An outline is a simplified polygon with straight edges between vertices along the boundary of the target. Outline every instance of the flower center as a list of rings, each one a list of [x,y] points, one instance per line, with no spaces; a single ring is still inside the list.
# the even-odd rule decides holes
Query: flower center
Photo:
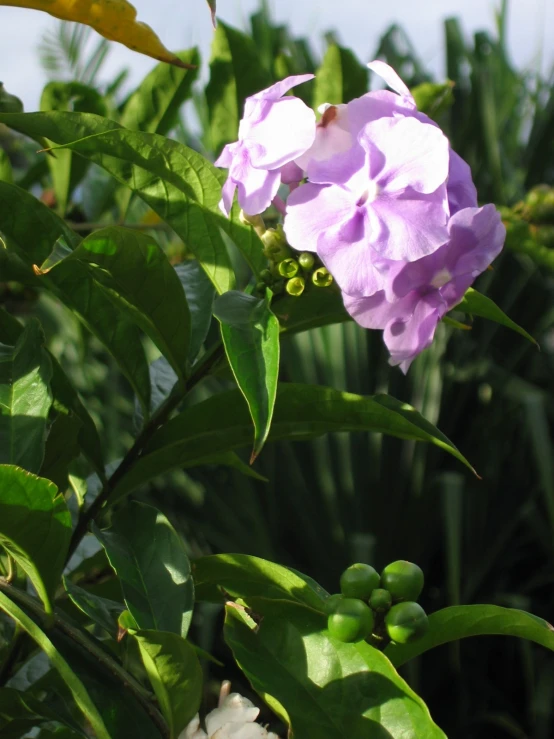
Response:
[[[359,198],[357,202],[357,206],[361,206],[367,203],[372,203],[376,199],[380,192],[380,187],[375,181],[371,181],[366,189]]]
[[[442,287],[452,279],[452,275],[447,268],[443,268],[435,274],[433,278],[430,283],[431,286],[439,290]]]

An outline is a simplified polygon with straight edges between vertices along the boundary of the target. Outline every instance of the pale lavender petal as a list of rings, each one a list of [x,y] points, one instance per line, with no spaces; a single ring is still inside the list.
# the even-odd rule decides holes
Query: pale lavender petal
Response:
[[[414,358],[432,343],[437,324],[440,319],[441,310],[444,306],[438,295],[434,295],[419,299],[416,303],[412,314],[392,320],[385,329],[383,335],[385,343],[391,355],[389,361],[392,366],[400,365],[403,372],[406,372]]]
[[[375,60],[367,64],[368,68],[380,76],[390,88],[402,96],[413,102],[413,106],[415,107],[415,102],[409,89],[392,67],[380,60]]]
[[[391,198],[382,193],[367,207],[372,219],[373,231],[378,234],[377,238],[372,238],[372,246],[384,259],[413,261],[432,253],[448,240],[447,217],[444,211],[443,198],[432,195],[428,196]]]
[[[412,117],[391,119],[387,118],[374,121],[365,126],[359,137],[361,145],[368,151],[371,162],[373,148],[376,148],[384,157],[384,166],[377,179],[380,186],[390,193],[410,188],[418,192],[427,194],[435,192],[447,180],[449,163],[449,145],[448,140],[438,127],[425,124]]]
[[[272,104],[263,118],[249,129],[248,136],[249,143],[257,145],[255,151],[251,152],[250,158],[253,166],[262,169],[276,169],[295,159],[305,152],[312,144],[315,138],[316,130],[315,113],[298,98],[286,97]]]
[[[355,211],[355,205],[349,192],[338,186],[325,186],[308,183],[301,186],[291,193],[287,200],[287,209],[284,221],[284,230],[290,245],[300,251],[316,251],[320,234],[326,229],[330,229],[350,218]]]
[[[448,266],[455,275],[471,274],[475,277],[486,269],[501,251],[504,243],[506,231],[501,219],[500,214],[492,203],[479,208],[468,208],[458,211],[450,220],[449,226],[450,236]]]
[[[326,107],[321,120],[316,127],[315,139],[311,147],[297,159],[297,164],[306,171],[312,159],[317,162],[324,161],[336,155],[349,150],[354,142],[353,138],[350,132],[347,109],[346,105],[331,105]]]
[[[281,181],[285,184],[289,185],[293,184],[297,184],[304,178],[303,172],[298,165],[293,162],[289,162],[281,168]]]
[[[315,74],[291,75],[260,92],[250,97],[256,99],[261,99],[261,98],[272,101],[276,101],[283,96],[293,88],[305,82],[315,78]]]
[[[477,207],[477,192],[473,182],[470,167],[458,154],[451,149],[450,154],[449,171],[447,187],[451,215],[464,208]]]
[[[241,207],[247,215],[255,215],[261,213],[267,209],[276,195],[280,184],[280,175],[279,171],[269,171],[261,170],[250,167],[243,177],[236,182],[238,189],[238,200]]]
[[[234,142],[234,143],[226,145],[223,149],[220,155],[214,163],[215,166],[225,168],[229,168],[233,162],[233,158],[238,147],[240,147],[240,142]]]
[[[223,186],[222,191],[222,198],[219,205],[220,210],[227,216],[229,216],[233,203],[235,191],[237,186],[230,176],[229,176]]]
[[[367,329],[384,329],[389,323],[405,313],[411,315],[415,301],[408,303],[404,306],[386,300],[385,294],[382,290],[369,297],[354,297],[343,293],[343,299],[346,310],[358,324]]]

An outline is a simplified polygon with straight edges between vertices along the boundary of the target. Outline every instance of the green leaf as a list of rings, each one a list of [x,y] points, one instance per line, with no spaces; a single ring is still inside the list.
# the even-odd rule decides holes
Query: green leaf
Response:
[[[352,320],[344,307],[341,292],[332,288],[314,288],[305,291],[301,296],[297,297],[287,295],[274,300],[272,304],[272,310],[279,320],[282,331],[288,334],[298,333],[318,327]]]
[[[454,310],[459,310],[477,316],[491,320],[515,331],[533,343],[538,346],[536,340],[526,331],[507,316],[491,299],[480,293],[472,288],[468,288],[462,301],[456,306]]]
[[[209,6],[214,27],[216,26],[216,0],[207,0]]]
[[[219,21],[213,37],[210,64],[210,79],[205,91],[209,115],[210,148],[218,155],[224,145],[236,140],[245,98],[260,91],[271,84],[272,80],[269,74],[260,63],[258,51],[251,37]]]
[[[214,304],[214,314],[221,323],[221,333],[227,357],[236,381],[247,402],[254,425],[254,443],[251,458],[251,464],[261,451],[269,433],[276,398],[279,367],[279,322],[270,309],[270,293],[264,301],[236,291],[231,291],[219,297]]]
[[[316,72],[313,106],[317,110],[323,104],[339,105],[361,96],[368,91],[369,71],[367,67],[361,64],[351,51],[332,42],[328,47],[321,65]]]
[[[424,113],[434,120],[438,120],[454,103],[454,95],[453,91],[454,85],[453,81],[448,80],[443,83],[434,83],[426,82],[416,86],[411,91],[417,106],[418,110]]]
[[[185,69],[163,63],[157,64],[125,102],[119,121],[123,127],[133,130],[146,131],[166,135],[177,123],[179,110],[181,106],[191,95],[192,86],[198,75],[198,68],[200,64],[200,58],[197,49],[193,48],[176,55],[184,62],[198,67],[194,69]]]
[[[259,606],[258,599],[271,600],[286,600],[306,605],[320,612],[324,611],[324,599],[311,588],[302,576],[285,567],[257,557],[241,554],[229,554],[228,553],[203,557],[194,561],[193,570],[197,600],[214,600],[219,603],[223,600],[219,587],[234,597],[240,598],[253,607]],[[271,603],[267,608],[271,611]]]
[[[194,597],[194,589],[189,562],[183,543],[166,517],[154,508],[137,502],[133,502],[118,511],[110,528],[101,531],[97,528],[93,531],[104,547],[109,560],[120,581],[126,605],[140,629],[172,632],[185,637],[191,622]]]
[[[64,499],[52,482],[34,475],[18,467],[9,465],[0,465],[0,543],[24,570],[33,583],[47,610],[51,610],[50,599],[60,580],[71,534],[71,518]]]
[[[96,90],[81,83],[73,82],[51,82],[46,85],[42,93],[40,104],[41,111],[72,111],[93,113],[101,115],[106,115],[106,106],[101,96]],[[77,157],[69,150],[56,152],[56,155],[47,157],[55,195],[57,212],[61,215],[65,215],[72,192],[83,178],[88,168],[88,163]],[[51,142],[46,142],[47,147]]]
[[[295,739],[342,739],[346,737],[372,737],[445,739],[443,732],[434,724],[424,703],[399,676],[385,656],[365,642],[346,644],[333,639],[326,632],[326,617],[296,604],[279,604],[277,614],[265,614],[259,625],[237,608],[227,606],[224,634],[237,662],[255,689],[289,726]]]
[[[190,335],[190,315],[186,297],[180,281],[162,249],[151,236],[134,230],[118,227],[108,227],[95,232],[82,241],[64,262],[76,260],[86,265],[93,279],[103,287],[114,303],[118,307],[149,336],[168,360],[180,379],[185,379]],[[52,277],[60,266],[56,266],[49,273]]]
[[[43,347],[44,337],[39,321],[32,320],[23,331],[14,346],[0,345],[0,463],[19,465],[30,472],[39,472],[44,455],[47,417],[52,403],[50,384],[52,368],[49,358]]]
[[[386,650],[387,655],[394,665],[399,666],[434,647],[450,642],[473,636],[497,635],[518,637],[532,641],[554,651],[554,627],[545,620],[521,610],[491,605],[471,605],[467,606],[455,606],[439,610],[429,616],[429,630],[426,635],[412,644],[402,645],[389,645]]]
[[[50,428],[46,442],[44,460],[40,470],[41,476],[50,480],[63,492],[68,488],[69,482],[68,476],[70,463],[79,456],[80,451],[79,444],[79,432],[81,428],[81,421],[75,414],[60,412],[56,417]]]
[[[0,592],[0,609],[13,619],[35,642],[47,655],[53,667],[57,670],[67,686],[78,707],[94,731],[98,739],[111,739],[101,716],[88,694],[82,682],[64,659],[48,637],[35,623],[32,619],[28,616],[2,592]]]
[[[13,174],[11,162],[9,157],[7,153],[4,149],[0,149],[0,181],[4,181],[10,184],[14,183],[13,182]]]
[[[201,667],[194,649],[185,639],[177,634],[150,630],[141,630],[134,635],[138,643],[143,663],[159,703],[162,712],[169,726],[171,739],[176,739],[196,714],[200,705],[203,689],[203,676]]]
[[[9,688],[1,688],[0,693],[0,729],[3,738],[18,737],[47,722],[63,722],[56,712],[50,709],[46,703],[38,700],[31,695]],[[86,736],[82,733],[77,734],[68,729],[70,737],[79,736]]]
[[[62,260],[53,275],[45,274],[41,277],[42,284],[55,293],[64,304],[77,313],[87,328],[103,343],[118,362],[144,407],[149,408],[150,385],[147,362],[138,328],[121,316],[103,289],[92,280],[85,266],[75,262],[68,267]],[[12,240],[22,258],[30,265],[45,264],[58,242],[77,248],[80,238],[66,226],[64,221],[38,200],[20,188],[0,182],[0,218],[3,233]],[[91,424],[86,423],[89,438],[92,432]]]
[[[68,596],[78,609],[82,611],[92,622],[98,625],[108,632],[115,639],[118,633],[118,617],[125,609],[123,604],[96,595],[74,584],[66,578],[63,578],[63,583]]]
[[[175,271],[184,289],[189,307],[191,323],[191,331],[188,360],[191,364],[195,361],[206,338],[211,324],[212,310],[215,294],[213,286],[207,278],[205,273],[201,268],[197,260],[189,260],[175,266]]]
[[[21,100],[15,96],[7,92],[4,87],[3,83],[0,82],[0,113],[19,113],[23,111],[23,104]]]
[[[334,431],[372,431],[402,438],[431,443],[451,454],[473,471],[471,465],[448,438],[410,406],[386,395],[360,396],[320,386],[280,383],[268,440],[306,440]],[[122,477],[114,492],[115,497],[122,496],[156,476],[176,467],[191,466],[207,456],[247,446],[251,440],[251,422],[241,394],[236,390],[215,396],[188,408],[155,433],[142,456],[129,473]]]

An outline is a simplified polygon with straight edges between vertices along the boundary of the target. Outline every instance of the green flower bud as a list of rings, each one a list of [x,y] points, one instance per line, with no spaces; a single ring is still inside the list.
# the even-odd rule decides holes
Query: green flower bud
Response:
[[[369,599],[369,604],[373,611],[381,613],[385,612],[390,609],[392,602],[392,597],[389,591],[381,588],[377,588],[373,590]]]
[[[260,272],[259,276],[261,281],[267,285],[271,285],[274,279],[274,277],[269,269],[265,269]]]
[[[298,261],[301,267],[306,271],[311,270],[314,265],[315,260],[313,254],[307,252],[303,252],[298,256]]]
[[[325,601],[324,604],[325,611],[327,614],[331,614],[335,612],[339,604],[345,597],[340,593],[330,595]]]
[[[295,259],[289,258],[280,262],[278,266],[278,270],[280,275],[284,277],[289,279],[294,277],[298,274],[299,268],[298,262]]]
[[[399,603],[393,606],[385,617],[385,624],[387,632],[391,640],[399,644],[404,644],[412,642],[420,638],[426,634],[429,627],[428,618],[424,610],[419,604],[409,601],[410,602]]]
[[[373,590],[379,587],[380,580],[379,575],[375,569],[369,565],[362,563],[356,563],[347,568],[341,576],[340,581],[341,591],[346,598],[359,598],[363,600],[368,600]]]
[[[420,595],[424,585],[424,576],[423,572],[419,566],[413,563],[404,560],[400,560],[387,565],[381,573],[381,583],[383,588],[387,589],[390,593],[394,602],[401,601],[415,601]]]
[[[286,291],[292,296],[298,297],[304,292],[305,286],[305,282],[304,278],[300,277],[295,277],[288,280],[286,284]]]
[[[287,244],[282,226],[278,225],[277,229],[268,229],[261,235],[261,239],[264,245],[264,255],[272,261],[279,262],[284,259],[288,258],[292,255],[292,251]]]
[[[333,281],[333,277],[324,266],[314,271],[312,278],[312,283],[318,287],[327,287],[331,285]]]
[[[374,625],[374,617],[372,612],[367,605],[358,599],[344,598],[338,604],[334,613],[328,615],[328,626],[329,634],[334,638],[343,642],[351,643],[361,641],[368,637],[372,632]]]
[[[239,219],[241,223],[252,226],[257,232],[261,234],[265,231],[265,225],[263,219],[260,215],[255,215],[251,216],[247,214],[242,210],[241,210],[239,215]]]

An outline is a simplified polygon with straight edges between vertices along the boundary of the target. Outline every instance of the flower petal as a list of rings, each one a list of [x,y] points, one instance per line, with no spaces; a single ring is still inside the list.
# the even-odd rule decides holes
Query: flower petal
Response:
[[[255,215],[263,212],[268,208],[276,195],[280,184],[280,173],[278,170],[274,171],[269,171],[261,170],[250,167],[246,170],[243,170],[243,176],[239,179],[234,178],[238,188],[238,200],[241,207],[247,215]]]
[[[320,235],[326,230],[341,224],[355,212],[355,206],[353,202],[351,193],[338,186],[315,185],[308,183],[299,187],[288,197],[284,228],[289,244],[294,248],[300,251],[316,251]]]
[[[232,208],[234,197],[235,192],[237,185],[233,180],[230,175],[224,184],[222,188],[222,197],[219,203],[219,207],[222,212],[228,217]]]
[[[394,69],[384,62],[379,60],[375,60],[368,63],[367,67],[382,78],[390,88],[413,103],[413,107],[416,107],[412,94],[406,85],[401,79]]]
[[[437,324],[445,311],[445,306],[441,303],[437,292],[422,298],[416,302],[411,315],[399,316],[390,322],[386,327],[383,334],[385,343],[391,355],[389,361],[392,366],[400,365],[404,374],[415,357],[432,343]]]
[[[450,152],[449,171],[447,187],[451,215],[464,208],[477,207],[477,192],[473,182],[470,167],[458,154],[451,149]]]

